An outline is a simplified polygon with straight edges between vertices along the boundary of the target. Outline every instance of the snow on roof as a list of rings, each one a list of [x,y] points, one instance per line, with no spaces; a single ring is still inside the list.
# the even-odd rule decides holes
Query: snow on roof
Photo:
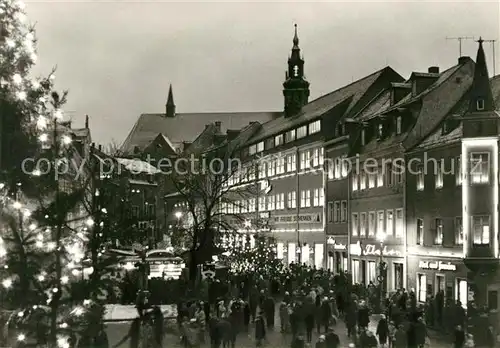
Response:
[[[126,169],[134,174],[144,173],[149,174],[156,174],[161,173],[161,171],[155,167],[148,163],[138,159],[137,159],[116,158],[117,162],[125,167]]]

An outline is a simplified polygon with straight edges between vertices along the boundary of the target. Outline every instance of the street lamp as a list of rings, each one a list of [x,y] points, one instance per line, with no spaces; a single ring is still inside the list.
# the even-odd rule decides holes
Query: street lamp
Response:
[[[379,272],[378,280],[379,284],[380,304],[380,308],[382,312],[384,307],[385,297],[386,278],[386,274],[387,266],[383,259],[383,257],[384,243],[386,238],[386,234],[382,232],[381,232],[377,234],[377,240],[379,241],[380,245],[380,249]]]
[[[181,211],[177,211],[176,213],[175,211],[175,216],[179,221],[182,216],[183,215]]]

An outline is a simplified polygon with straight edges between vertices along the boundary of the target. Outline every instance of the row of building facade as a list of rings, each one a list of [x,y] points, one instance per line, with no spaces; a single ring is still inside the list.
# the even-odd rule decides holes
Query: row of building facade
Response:
[[[387,265],[386,290],[393,291],[401,288],[414,289],[420,303],[442,290],[448,300],[459,301],[465,306],[472,301],[496,311],[499,305],[498,292],[500,285],[498,239],[498,160],[500,77],[489,78],[481,39],[475,61],[468,57],[459,57],[457,64],[443,71],[433,66],[425,72],[414,72],[406,80],[389,66],[310,102],[309,85],[304,73],[304,64],[296,33],[283,87],[284,111],[280,113],[211,114],[203,119],[214,120],[184,141],[171,141],[168,135],[159,133],[158,121],[171,127],[204,114],[176,114],[171,89],[165,113],[142,115],[121,149],[130,156],[149,153],[153,143],[166,149],[160,154],[181,153],[201,139],[198,134],[211,134],[227,141],[238,141],[238,157],[256,169],[245,174],[236,174],[227,181],[230,186],[252,185],[259,187],[255,195],[221,206],[223,215],[243,217],[234,229],[244,233],[266,233],[278,239],[277,255],[287,263],[299,262],[330,269],[335,272],[349,271],[355,284],[379,283],[378,263],[383,259]],[[165,229],[175,223],[174,215],[180,206],[165,200]],[[157,127],[148,131],[150,142],[145,141],[145,134],[136,130],[154,123]]]

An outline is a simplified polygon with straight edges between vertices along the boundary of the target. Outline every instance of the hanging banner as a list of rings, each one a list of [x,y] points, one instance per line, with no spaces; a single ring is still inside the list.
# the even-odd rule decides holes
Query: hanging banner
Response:
[[[312,213],[314,214],[285,215],[281,215],[273,216],[272,218],[274,222],[274,223],[278,223],[285,224],[290,223],[290,224],[299,222],[300,223],[321,223],[322,221],[322,214],[318,213],[316,214]]]

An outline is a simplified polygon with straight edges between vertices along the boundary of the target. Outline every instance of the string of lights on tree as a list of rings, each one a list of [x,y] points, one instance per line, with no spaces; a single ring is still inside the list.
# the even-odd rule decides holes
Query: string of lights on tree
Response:
[[[71,286],[74,281],[92,273],[92,269],[83,267],[88,232],[95,226],[94,218],[88,217],[73,223],[69,233],[65,232],[54,238],[57,229],[62,230],[60,213],[23,194],[23,186],[20,181],[14,191],[8,182],[0,183],[0,205],[2,212],[2,219],[0,243],[0,268],[2,305],[11,304],[19,307],[11,308],[9,321],[19,323],[15,336],[20,343],[36,340],[37,346],[45,346],[36,339],[41,337],[34,327],[23,321],[27,317],[48,319],[57,316],[57,331],[45,332],[46,346],[64,348],[69,347],[73,329],[86,320],[95,320],[84,315],[91,312],[95,301],[88,299],[76,304],[71,300]],[[65,101],[65,94],[61,97],[54,90],[54,72],[45,78],[38,79],[30,76],[31,69],[37,60],[35,30],[27,22],[24,3],[20,1],[0,0],[0,103],[14,106],[23,130],[34,138],[40,150],[57,149],[52,164],[54,170],[61,160],[69,159],[72,139],[64,125],[64,114],[61,108]],[[30,174],[32,181],[42,176],[41,168],[33,168]],[[54,259],[60,260],[60,272],[54,267]],[[60,305],[54,306],[56,298]]]

